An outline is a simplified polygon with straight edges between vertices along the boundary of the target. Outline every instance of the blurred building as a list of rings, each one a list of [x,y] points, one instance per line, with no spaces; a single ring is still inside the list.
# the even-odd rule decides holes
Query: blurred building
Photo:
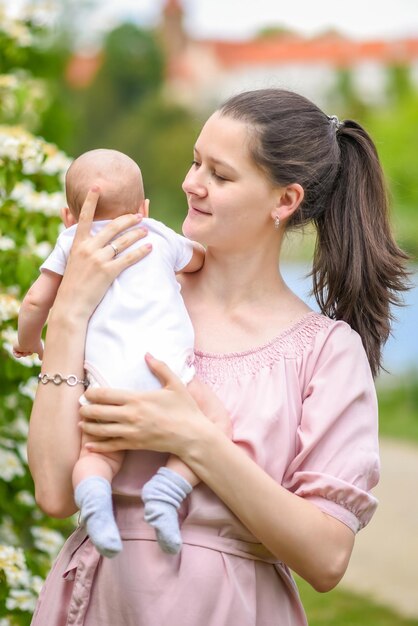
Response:
[[[185,104],[194,108],[209,108],[233,93],[246,89],[279,86],[295,90],[309,97],[321,105],[326,105],[341,78],[341,73],[349,71],[351,88],[364,103],[376,104],[387,96],[388,68],[398,66],[409,68],[412,81],[418,86],[418,38],[393,41],[376,40],[370,41],[352,41],[332,31],[316,38],[306,39],[293,32],[277,31],[248,41],[231,41],[194,39],[184,28],[184,10],[181,0],[166,0],[162,15],[161,30],[168,61],[167,88],[171,95]]]
[[[341,87],[342,76],[345,76],[345,88],[348,76],[350,93],[366,104],[377,105],[388,97],[388,68],[393,67],[407,68],[412,83],[418,86],[418,38],[391,40],[354,41],[334,32],[329,32],[315,38],[307,39],[293,32],[272,29],[263,36],[243,41],[229,41],[214,39],[194,39],[184,26],[185,18],[182,0],[165,0],[162,12],[159,33],[167,58],[166,90],[170,97],[193,109],[209,109],[233,93],[247,89],[277,86],[295,90],[312,99],[321,106],[327,106]],[[100,54],[93,57],[77,56],[72,59],[67,72],[67,79],[75,87],[82,88],[91,82],[101,63]]]

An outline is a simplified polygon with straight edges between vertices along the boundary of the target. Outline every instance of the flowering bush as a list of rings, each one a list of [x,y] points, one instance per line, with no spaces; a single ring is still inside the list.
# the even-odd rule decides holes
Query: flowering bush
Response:
[[[52,145],[28,131],[29,127],[33,129],[44,101],[45,86],[40,80],[33,78],[27,70],[18,67],[21,49],[35,44],[30,21],[11,20],[0,14],[0,55],[2,62],[0,69],[0,352],[0,417],[1,423],[0,446],[0,626],[23,625],[29,624],[42,582],[66,535],[73,526],[73,520],[65,522],[46,518],[35,504],[32,480],[27,466],[26,447],[29,415],[35,392],[40,363],[37,355],[16,360],[11,352],[16,335],[17,316],[21,299],[37,275],[40,263],[50,251],[60,226],[59,210],[65,203],[63,192],[63,176],[69,164],[69,158]]]

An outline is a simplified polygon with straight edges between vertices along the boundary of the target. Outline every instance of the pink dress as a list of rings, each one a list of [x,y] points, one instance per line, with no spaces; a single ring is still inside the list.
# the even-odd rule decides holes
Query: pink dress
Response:
[[[131,451],[126,454],[124,466],[114,481],[114,497],[117,520],[124,542],[123,552],[112,560],[100,557],[81,528],[77,529],[65,544],[42,590],[31,626],[305,626],[307,622],[290,571],[266,549],[203,483],[196,487],[181,510],[183,547],[178,556],[163,554],[155,540],[154,531],[143,522],[140,488],[166,460],[165,455],[152,452]],[[370,369],[359,337],[346,323],[333,321],[316,313],[311,313],[263,347],[243,353],[217,355],[195,352],[198,376],[213,387],[231,414],[235,443],[288,490],[306,499],[356,532],[370,520],[377,503],[369,490],[377,483],[379,472],[376,395]]]

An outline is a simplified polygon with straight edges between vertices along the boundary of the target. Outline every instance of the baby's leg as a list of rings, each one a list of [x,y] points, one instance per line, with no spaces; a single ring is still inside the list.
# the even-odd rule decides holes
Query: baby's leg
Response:
[[[100,553],[104,556],[113,557],[122,550],[122,541],[114,518],[111,485],[113,479],[121,467],[124,456],[124,451],[102,454],[88,451],[84,446],[88,438],[83,435],[82,439],[80,455],[74,467],[72,476],[75,501],[80,510],[80,521],[86,526],[87,532],[92,542]]]
[[[142,490],[142,498],[145,504],[144,513],[145,521],[155,528],[158,542],[163,551],[174,554],[178,553],[182,544],[178,520],[178,509],[185,498],[200,481],[188,466],[176,456],[171,455],[165,467],[159,469],[157,473],[144,486]],[[195,378],[188,384],[188,388],[202,411],[208,418],[215,423],[230,437],[232,432],[229,416],[225,408],[213,392],[203,383]]]
[[[88,451],[84,446],[89,439],[83,435],[81,446],[80,456],[73,469],[72,481],[74,489],[83,480],[93,475],[99,476],[111,483],[113,479],[120,470],[124,456],[124,451],[119,451],[105,454]]]

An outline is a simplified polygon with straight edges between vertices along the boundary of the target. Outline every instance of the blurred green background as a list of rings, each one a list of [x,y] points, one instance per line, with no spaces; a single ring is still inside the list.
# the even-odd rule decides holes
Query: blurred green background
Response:
[[[52,27],[39,17],[39,2],[29,2],[20,18],[8,17],[5,2],[0,2],[0,351],[0,626],[28,624],[39,589],[51,561],[76,520],[59,521],[46,518],[35,505],[25,450],[28,419],[40,364],[36,357],[16,361],[11,355],[19,303],[56,238],[60,224],[59,209],[63,204],[63,176],[71,159],[87,149],[106,147],[124,151],[140,164],[153,216],[180,230],[186,204],[180,185],[192,159],[192,147],[202,122],[213,109],[214,94],[206,107],[190,108],[167,91],[167,77],[170,71],[167,47],[160,28],[142,28],[132,23],[118,24],[105,34],[95,55],[96,65],[86,81],[70,75],[79,52],[75,46],[77,25],[72,16],[77,5],[89,16],[89,2],[49,2],[56,18]],[[334,84],[328,95],[327,112],[337,113],[341,120],[350,116],[364,124],[376,142],[389,183],[397,240],[415,261],[418,249],[418,91],[408,64],[390,63],[386,69],[386,92],[379,103],[369,104],[356,87],[350,67],[336,71]],[[338,589],[324,596],[314,593],[304,582],[298,580],[311,626],[321,625],[344,626],[398,626],[418,624],[368,600]],[[400,377],[402,384],[380,384],[381,435],[418,443],[418,387],[416,370]],[[308,235],[297,253],[290,245],[288,255],[291,262],[306,261],[312,248],[312,238]],[[262,37],[281,35],[275,29]],[[79,73],[84,62],[78,58]]]

